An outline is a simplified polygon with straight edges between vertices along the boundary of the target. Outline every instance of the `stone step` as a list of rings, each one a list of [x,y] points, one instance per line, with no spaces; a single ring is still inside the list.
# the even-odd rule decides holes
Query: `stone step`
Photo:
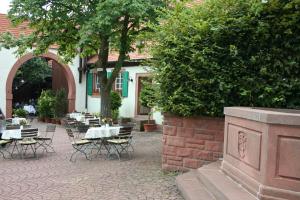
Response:
[[[220,162],[215,162],[208,165],[203,166],[195,171],[192,171],[177,177],[176,182],[178,187],[182,194],[185,199],[190,200],[257,200],[257,198],[255,197],[237,183],[223,173],[220,169]]]
[[[185,200],[218,200],[214,198],[212,194],[209,193],[204,185],[197,179],[197,175],[196,171],[191,171],[181,175],[176,178],[176,184],[178,188]]]

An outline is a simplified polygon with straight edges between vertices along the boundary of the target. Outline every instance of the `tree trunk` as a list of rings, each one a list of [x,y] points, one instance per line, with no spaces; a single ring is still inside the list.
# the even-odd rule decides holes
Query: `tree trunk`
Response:
[[[100,93],[101,99],[101,115],[102,117],[111,118],[111,103],[110,90],[104,90]]]

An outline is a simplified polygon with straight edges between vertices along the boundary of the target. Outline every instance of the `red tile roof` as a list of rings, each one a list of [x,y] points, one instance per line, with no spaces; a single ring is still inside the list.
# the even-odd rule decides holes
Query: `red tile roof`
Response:
[[[29,29],[28,24],[29,23],[23,23],[20,25],[16,27],[14,27],[11,23],[11,22],[8,18],[6,14],[1,14],[0,12],[0,34],[6,32],[10,32],[13,36],[18,37],[22,34],[27,35],[28,35],[33,31]]]
[[[150,55],[146,54],[142,54],[135,52],[131,52],[133,53],[129,53],[129,56],[130,60],[138,60],[143,59],[150,58]],[[116,53],[110,53],[108,57],[108,62],[113,62],[118,60],[118,54]],[[96,54],[95,56],[93,56],[89,59],[87,63],[89,64],[93,64],[97,62],[98,59]]]

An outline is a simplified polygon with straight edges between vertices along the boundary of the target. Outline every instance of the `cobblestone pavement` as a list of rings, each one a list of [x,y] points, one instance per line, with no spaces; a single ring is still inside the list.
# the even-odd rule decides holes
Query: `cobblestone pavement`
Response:
[[[130,160],[126,159],[121,161],[117,160],[108,160],[101,156],[95,158],[91,161],[86,160],[83,156],[79,155],[75,163],[68,161],[73,150],[64,129],[59,126],[56,131],[54,139],[54,146],[56,153],[39,154],[39,159],[28,158],[24,159],[17,158],[11,159],[6,159],[0,158],[0,199],[3,200],[49,200],[55,200],[59,199],[64,200],[121,200],[150,200],[154,199],[165,200],[173,200],[182,199],[176,187],[174,174],[166,174],[161,171],[161,139],[162,135],[159,133],[134,133],[134,143],[135,151],[133,159]],[[45,124],[34,123],[33,127],[45,128]]]

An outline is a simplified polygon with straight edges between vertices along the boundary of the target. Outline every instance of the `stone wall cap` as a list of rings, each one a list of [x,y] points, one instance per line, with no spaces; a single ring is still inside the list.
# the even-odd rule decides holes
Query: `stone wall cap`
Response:
[[[248,107],[225,107],[224,110],[224,114],[228,116],[238,117],[260,122],[272,124],[292,125],[299,126],[300,124],[300,110],[288,109],[280,109],[268,108]]]

